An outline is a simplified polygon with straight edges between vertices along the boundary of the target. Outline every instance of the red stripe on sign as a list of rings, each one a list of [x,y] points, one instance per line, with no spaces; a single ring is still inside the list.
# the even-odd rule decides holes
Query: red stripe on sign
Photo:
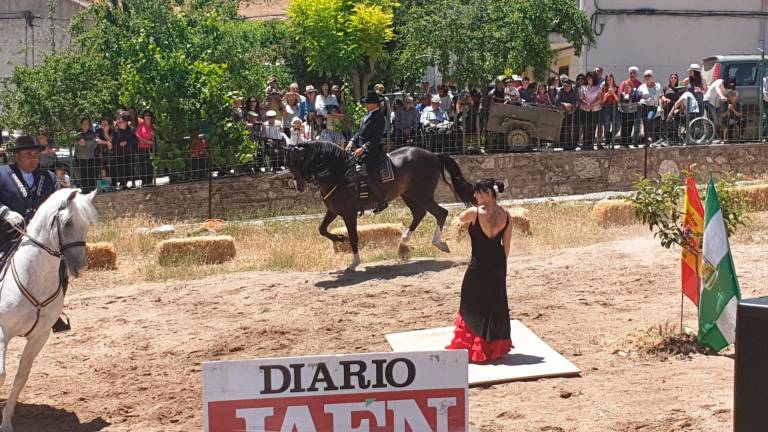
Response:
[[[376,432],[386,432],[398,430],[416,432],[457,432],[466,430],[466,411],[465,388],[412,391],[295,397],[208,402],[208,432],[258,432],[287,431],[346,432],[353,430]]]

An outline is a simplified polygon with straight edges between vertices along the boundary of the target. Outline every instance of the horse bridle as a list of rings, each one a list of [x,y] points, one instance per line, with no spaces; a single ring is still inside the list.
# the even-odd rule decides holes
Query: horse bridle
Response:
[[[68,270],[64,251],[71,248],[78,247],[86,247],[86,241],[77,241],[64,244],[63,239],[61,234],[62,228],[59,217],[60,212],[67,206],[65,202],[57,211],[51,224],[51,228],[56,225],[59,246],[59,250],[55,250],[29,235],[25,229],[18,226],[12,227],[22,236],[44,251],[60,260],[59,273],[59,281],[57,289],[53,294],[42,302],[37,300],[27,289],[20,280],[14,262],[15,257],[11,257],[9,264],[2,272],[2,277],[4,277],[8,267],[10,267],[14,280],[23,296],[36,308],[36,316],[35,321],[29,331],[22,336],[26,337],[34,331],[38,323],[42,309],[46,307],[50,304],[58,297],[59,293],[65,295],[68,287]]]

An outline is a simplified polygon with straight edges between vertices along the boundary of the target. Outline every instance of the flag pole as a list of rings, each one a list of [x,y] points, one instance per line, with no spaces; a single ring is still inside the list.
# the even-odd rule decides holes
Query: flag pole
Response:
[[[684,292],[681,288],[681,294],[680,315],[680,330],[681,328],[680,334],[683,335],[684,333],[683,321],[684,305]]]

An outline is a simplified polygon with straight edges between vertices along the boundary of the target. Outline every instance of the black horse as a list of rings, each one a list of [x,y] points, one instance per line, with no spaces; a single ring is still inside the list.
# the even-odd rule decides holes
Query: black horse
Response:
[[[307,182],[314,182],[318,187],[327,212],[319,228],[320,234],[334,241],[345,241],[344,237],[328,233],[328,227],[339,215],[344,219],[354,258],[348,270],[354,270],[360,263],[358,246],[357,219],[359,209],[373,209],[375,204],[370,198],[359,200],[356,187],[350,188],[350,167],[354,167],[353,156],[334,144],[326,142],[309,142],[287,149],[288,166],[296,181],[298,191],[303,192]],[[441,177],[452,189],[457,198],[466,204],[474,203],[473,187],[462,175],[460,168],[450,156],[432,153],[426,150],[414,147],[403,147],[390,153],[395,180],[383,184],[383,190],[388,202],[400,196],[412,213],[412,222],[402,235],[402,243],[406,242],[428,211],[436,218],[437,225],[432,244],[442,251],[449,252],[448,247],[441,237],[448,212],[434,201],[434,192]],[[451,182],[446,181],[445,170],[450,174]]]

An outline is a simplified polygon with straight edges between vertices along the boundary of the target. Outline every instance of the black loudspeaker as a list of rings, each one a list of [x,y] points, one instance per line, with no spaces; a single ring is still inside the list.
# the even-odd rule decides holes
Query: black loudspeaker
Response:
[[[742,300],[738,303],[735,347],[736,351],[735,370],[734,403],[734,432],[763,432],[768,431],[768,297]]]

